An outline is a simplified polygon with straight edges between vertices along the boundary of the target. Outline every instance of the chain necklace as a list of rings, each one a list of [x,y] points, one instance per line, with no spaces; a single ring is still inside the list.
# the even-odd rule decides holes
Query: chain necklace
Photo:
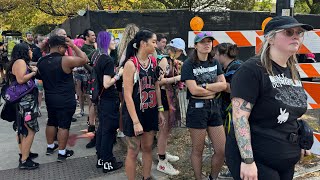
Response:
[[[141,59],[137,56],[139,63],[145,68],[147,65],[149,59],[147,58],[148,59],[144,61],[140,60]]]

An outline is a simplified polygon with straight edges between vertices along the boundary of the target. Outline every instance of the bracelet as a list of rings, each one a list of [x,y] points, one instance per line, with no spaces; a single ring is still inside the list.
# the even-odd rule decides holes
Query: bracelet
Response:
[[[163,108],[162,104],[161,106],[158,106],[158,109]]]
[[[158,112],[164,112],[164,108],[162,107],[160,108],[158,108]]]
[[[117,79],[115,77],[111,78],[115,80],[116,83]]]
[[[137,123],[133,123],[133,125],[136,125],[141,123],[139,122],[135,122]]]

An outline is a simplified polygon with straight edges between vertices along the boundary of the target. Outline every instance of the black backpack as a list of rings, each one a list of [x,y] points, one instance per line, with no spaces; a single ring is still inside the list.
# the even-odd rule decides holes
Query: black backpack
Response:
[[[98,103],[101,95],[102,94],[104,89],[101,90],[100,85],[98,81],[98,76],[96,71],[94,67],[96,66],[99,59],[102,54],[98,49],[92,56],[91,61],[93,65],[93,67],[90,73],[90,78],[88,80],[88,85],[90,98],[93,103]]]

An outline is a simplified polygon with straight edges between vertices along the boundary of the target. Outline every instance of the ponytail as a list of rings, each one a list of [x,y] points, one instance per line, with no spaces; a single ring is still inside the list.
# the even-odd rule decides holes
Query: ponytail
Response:
[[[136,44],[135,39],[132,39],[128,44],[126,51],[126,54],[125,59],[121,66],[124,66],[127,61],[132,57],[136,55],[138,50],[139,49],[135,48],[137,46],[137,42]]]

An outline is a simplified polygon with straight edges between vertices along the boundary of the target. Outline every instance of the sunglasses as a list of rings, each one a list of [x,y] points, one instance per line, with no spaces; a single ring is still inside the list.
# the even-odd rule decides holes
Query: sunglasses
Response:
[[[205,36],[208,36],[213,37],[212,33],[210,32],[202,32],[196,35],[201,38]]]
[[[275,31],[276,33],[284,31],[286,36],[288,37],[292,37],[294,34],[300,37],[303,37],[304,35],[305,30],[304,32],[304,30],[300,30],[296,31],[293,29],[283,29]]]

